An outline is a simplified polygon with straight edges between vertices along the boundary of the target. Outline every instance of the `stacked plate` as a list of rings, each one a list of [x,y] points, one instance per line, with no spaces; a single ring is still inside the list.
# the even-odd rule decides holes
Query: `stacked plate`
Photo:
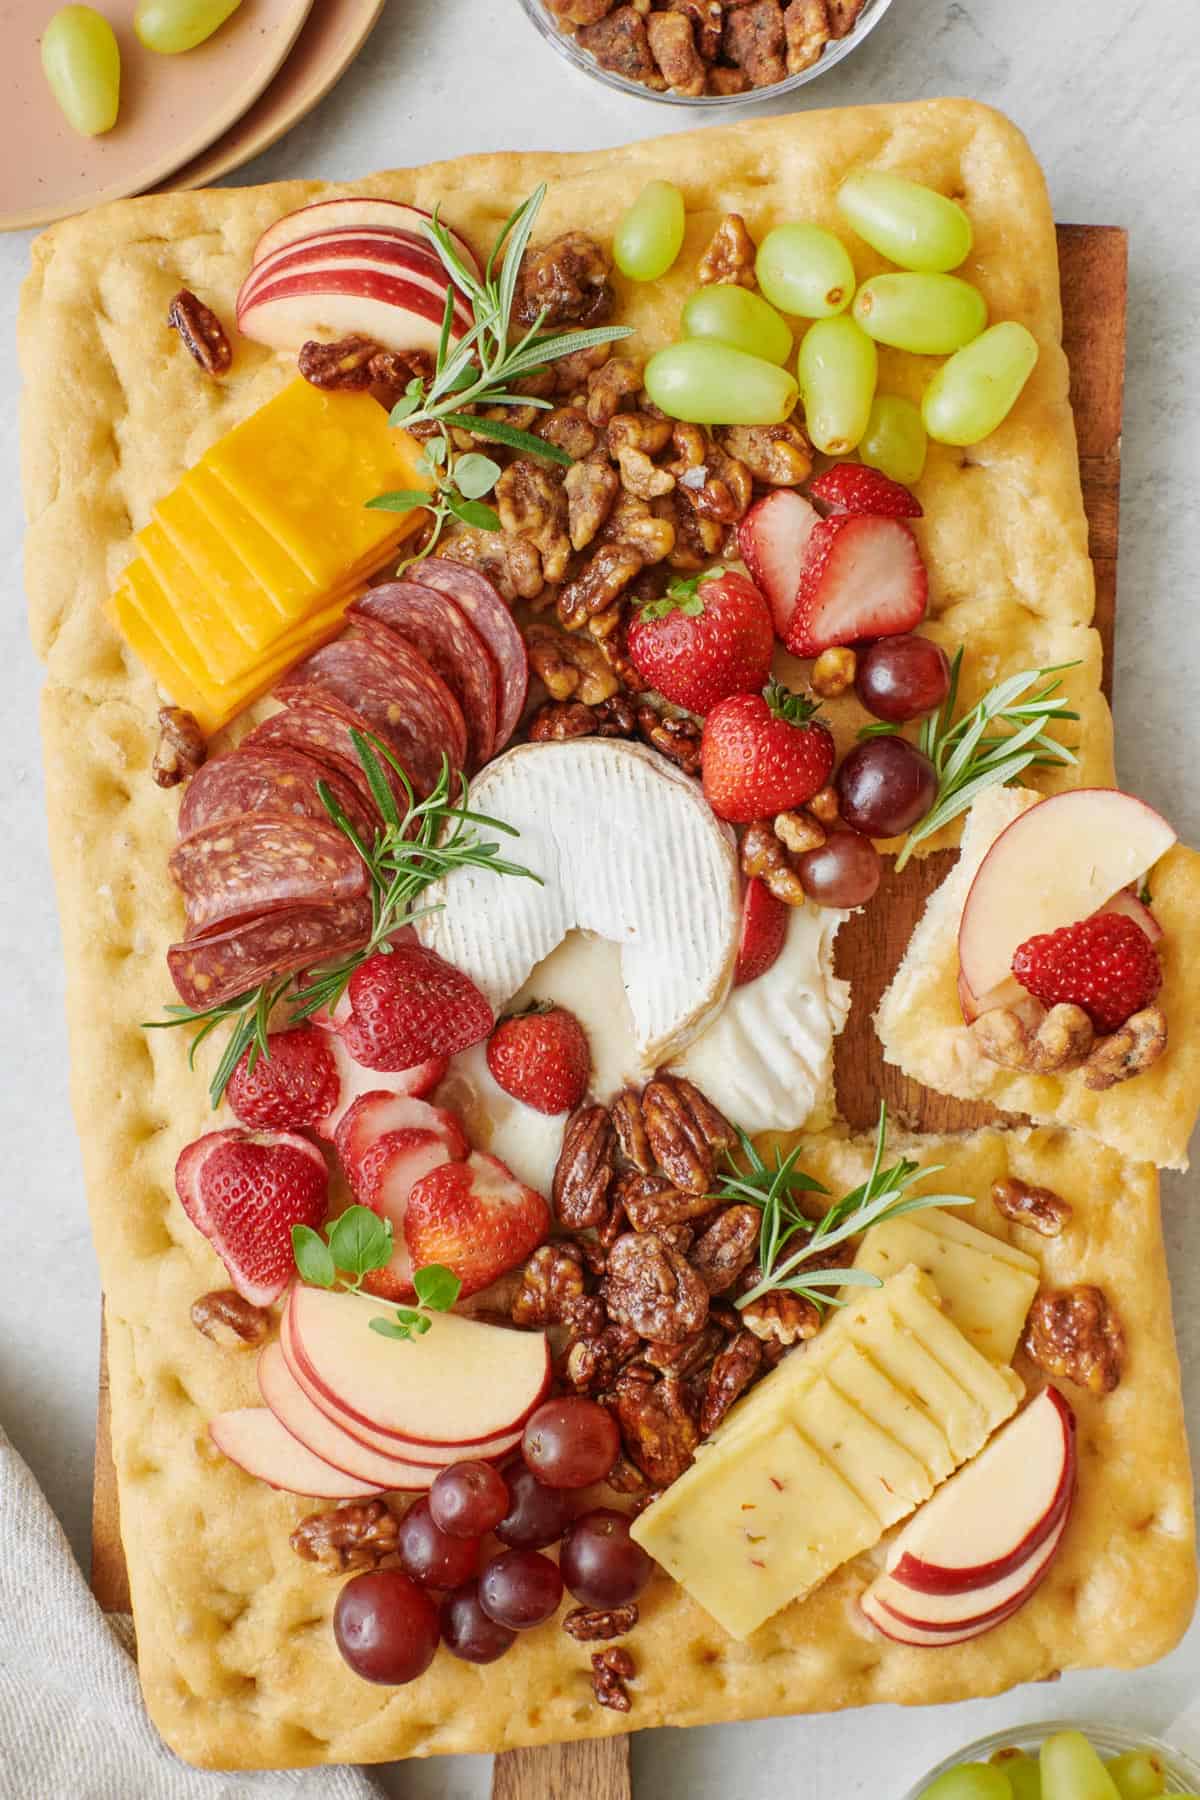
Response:
[[[183,189],[208,184],[270,146],[324,97],[356,55],[379,16],[385,0],[246,0],[209,41],[184,55],[162,57],[143,48],[132,29],[137,0],[95,0],[116,31],[122,58],[121,111],[115,128],[98,138],[81,137],[70,128],[49,92],[40,64],[40,29],[51,15],[54,0],[49,0],[40,25],[24,6],[0,7],[0,119],[5,155],[0,156],[0,231],[37,226],[97,204],[162,185]]]

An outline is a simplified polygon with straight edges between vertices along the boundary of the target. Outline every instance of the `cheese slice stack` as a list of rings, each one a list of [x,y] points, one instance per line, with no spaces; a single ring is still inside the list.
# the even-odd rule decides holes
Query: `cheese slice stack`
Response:
[[[153,510],[150,523],[135,537],[138,555],[126,570],[111,600],[112,615],[123,636],[171,699],[193,712],[207,734],[217,729],[268,688],[285,669],[338,632],[348,605],[425,516],[421,508],[402,514],[367,509],[366,502],[384,491],[429,485],[416,467],[420,446],[388,425],[386,412],[367,393],[328,393],[298,379],[216,443]]]
[[[854,1265],[885,1280],[911,1263],[932,1277],[948,1317],[975,1347],[993,1363],[1010,1363],[1039,1284],[1039,1264],[1034,1257],[979,1229],[952,1213],[932,1208],[874,1225],[865,1235]]]
[[[809,1593],[843,1563],[875,1546],[887,1529],[916,1509],[955,1469],[978,1453],[994,1430],[1015,1412],[1025,1388],[1012,1368],[999,1367],[974,1347],[944,1312],[931,1277],[911,1264],[839,1312],[806,1350],[792,1354],[742,1401],[700,1450],[694,1465],[634,1523],[632,1535],[735,1638],[744,1639],[782,1606]]]

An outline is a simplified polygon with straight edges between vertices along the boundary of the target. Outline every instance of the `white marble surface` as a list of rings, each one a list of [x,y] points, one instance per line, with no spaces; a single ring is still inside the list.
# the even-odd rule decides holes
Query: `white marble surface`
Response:
[[[899,0],[862,51],[797,97],[802,107],[962,93],[999,105],[1026,130],[1046,170],[1059,220],[1121,223],[1131,230],[1131,290],[1116,686],[1121,775],[1200,843],[1196,702],[1200,679],[1200,541],[1194,488],[1200,453],[1200,199],[1195,178],[1200,138],[1193,83],[1200,60],[1200,8],[1174,0],[1092,0],[1088,7],[1037,0]],[[0,546],[7,601],[0,623],[2,766],[9,771],[0,791],[0,962],[7,973],[0,1129],[7,1171],[0,1278],[0,1416],[39,1476],[86,1563],[99,1310],[97,1288],[67,1094],[58,937],[45,848],[36,707],[39,672],[28,646],[22,606],[15,372],[11,351],[2,364]],[[592,148],[689,125],[688,112],[622,98],[568,70],[521,17],[515,0],[394,0],[355,68],[311,118],[234,181],[307,175],[347,179],[367,170],[491,148]],[[991,1702],[905,1713],[896,1710],[651,1735],[635,1739],[636,1788],[645,1800],[751,1800],[750,1796],[803,1793],[820,1800],[891,1800],[956,1743],[1024,1717],[1105,1716],[1164,1730],[1200,1688],[1200,1627],[1159,1668],[1134,1675],[1080,1675]],[[1200,1189],[1194,1176],[1163,1184],[1192,1427],[1200,1431]],[[490,1780],[486,1758],[398,1766],[388,1777],[391,1792],[417,1800],[483,1800]],[[0,239],[0,332],[8,345],[28,240]]]

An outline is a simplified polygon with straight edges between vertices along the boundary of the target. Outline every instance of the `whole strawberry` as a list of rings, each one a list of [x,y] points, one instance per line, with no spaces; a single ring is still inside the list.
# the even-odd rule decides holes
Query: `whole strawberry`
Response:
[[[834,740],[828,728],[813,716],[819,708],[814,702],[771,681],[760,694],[740,694],[723,701],[706,719],[701,745],[701,771],[704,792],[715,813],[726,820],[747,823],[802,805],[828,783],[835,756]]]
[[[238,1127],[207,1134],[184,1149],[176,1163],[175,1180],[179,1199],[192,1224],[209,1240],[224,1263],[235,1290],[252,1303],[265,1307],[278,1297],[295,1274],[291,1229],[299,1223],[316,1229],[324,1219],[328,1208],[328,1174],[321,1150],[300,1135],[276,1131],[254,1132]]]
[[[559,1006],[538,1006],[500,1021],[488,1042],[486,1055],[489,1069],[497,1084],[508,1094],[540,1112],[552,1115],[572,1110],[581,1102],[588,1088],[591,1065],[590,1048],[584,1030],[573,1013]]]
[[[760,691],[769,676],[774,642],[774,627],[766,601],[748,577],[718,568],[702,576],[672,582],[663,598],[646,603],[637,612],[627,630],[627,652],[643,680],[672,703],[703,716],[728,695]]]
[[[244,1053],[228,1083],[225,1096],[241,1123],[260,1129],[314,1127],[338,1105],[341,1085],[328,1034],[307,1023],[287,1030],[267,1034],[267,1053],[258,1055],[251,1066],[249,1049]]]
[[[369,1068],[391,1071],[407,1070],[436,1056],[451,1056],[486,1037],[494,1019],[487,1000],[468,977],[420,943],[402,942],[367,958],[354,972],[349,983],[350,1017],[341,1025],[341,1036],[352,1058]]]
[[[832,513],[906,518],[923,516],[922,506],[907,488],[875,469],[864,465],[843,462],[835,464],[809,483],[809,493]]]
[[[1116,913],[1100,913],[1054,932],[1033,936],[1016,949],[1011,969],[1018,982],[1045,1005],[1074,1004],[1085,1009],[1100,1033],[1114,1032],[1155,997],[1161,984],[1161,966],[1154,945],[1133,918]]]

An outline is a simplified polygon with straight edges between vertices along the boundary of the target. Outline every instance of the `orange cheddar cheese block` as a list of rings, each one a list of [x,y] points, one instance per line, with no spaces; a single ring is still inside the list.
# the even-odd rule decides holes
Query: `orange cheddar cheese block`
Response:
[[[197,480],[202,471],[197,467],[184,477],[179,486],[154,507],[152,517],[190,569],[194,581],[204,583],[234,629],[254,651],[264,649],[280,634],[281,620],[288,615],[223,530],[216,528],[216,521],[202,503]],[[295,586],[310,594],[311,586],[293,564]]]

